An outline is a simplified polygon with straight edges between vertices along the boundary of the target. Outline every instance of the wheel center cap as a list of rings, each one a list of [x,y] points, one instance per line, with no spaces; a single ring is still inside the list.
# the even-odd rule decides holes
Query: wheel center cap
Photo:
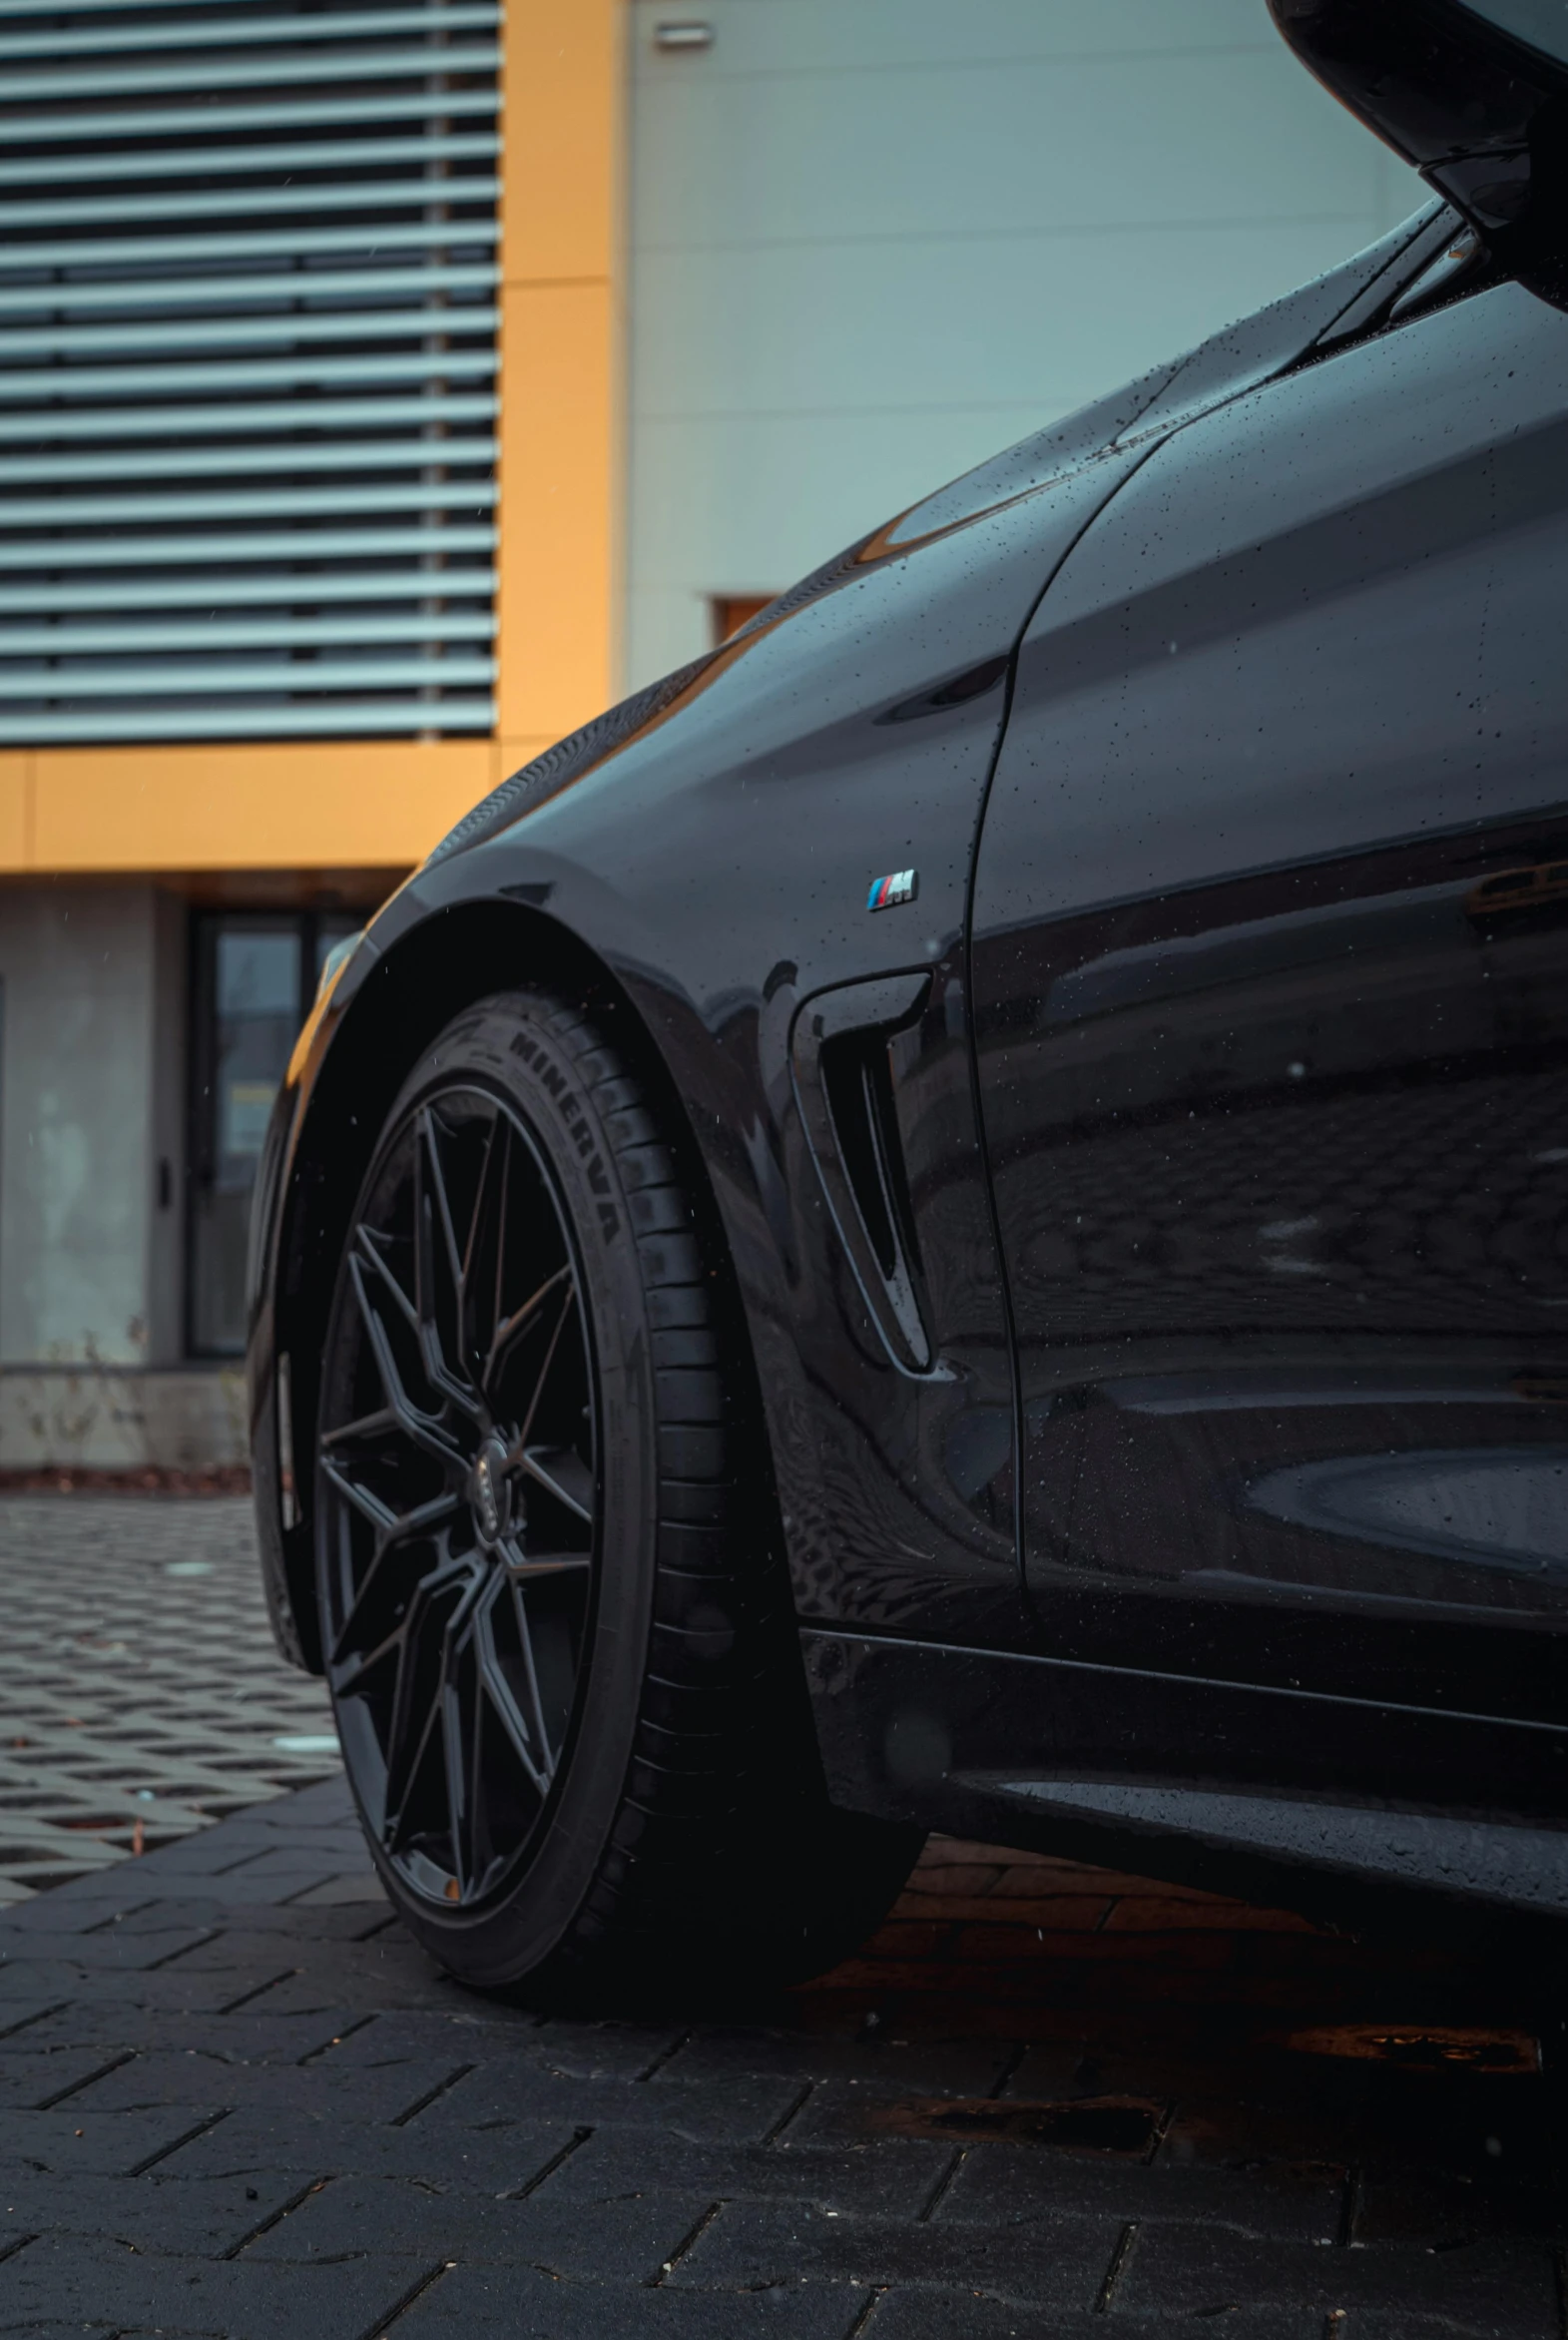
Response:
[[[487,1547],[493,1546],[506,1533],[511,1517],[511,1488],[506,1468],[507,1451],[505,1443],[496,1436],[485,1441],[472,1466],[469,1499],[479,1540]]]

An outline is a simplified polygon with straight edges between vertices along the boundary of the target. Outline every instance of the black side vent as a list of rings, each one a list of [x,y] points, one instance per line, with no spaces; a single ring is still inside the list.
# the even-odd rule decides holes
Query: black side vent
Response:
[[[893,1040],[919,1018],[930,989],[930,976],[922,971],[849,985],[807,1001],[796,1016],[792,1042],[794,1080],[803,1123],[839,1234],[876,1326],[894,1362],[905,1371],[928,1372],[933,1354],[921,1301],[922,1277],[898,1125],[892,1055]]]
[[[856,1202],[880,1275],[891,1284],[916,1256],[902,1157],[894,1115],[892,1085],[885,1034],[852,1033],[827,1041],[821,1049],[821,1079],[845,1177]]]

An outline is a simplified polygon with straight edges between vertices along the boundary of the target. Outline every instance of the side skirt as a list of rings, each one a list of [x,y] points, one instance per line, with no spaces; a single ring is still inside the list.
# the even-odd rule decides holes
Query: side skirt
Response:
[[[1568,1730],[1163,1675],[1132,1673],[1058,1660],[802,1628],[804,1665],[830,1796],[843,1807],[1283,1907],[1340,1927],[1426,1932],[1440,1898],[1446,1940],[1480,1942],[1525,1920],[1547,1930],[1560,1957],[1568,1916]]]

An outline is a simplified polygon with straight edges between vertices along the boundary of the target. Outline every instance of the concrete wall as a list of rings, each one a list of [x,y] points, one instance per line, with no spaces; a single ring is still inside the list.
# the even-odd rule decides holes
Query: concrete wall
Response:
[[[1304,73],[1272,29],[1262,0],[704,0],[690,8],[634,0],[631,121],[627,686],[693,655],[708,642],[708,596],[777,590],[937,483],[1362,247],[1426,200],[1422,186]],[[708,51],[658,51],[654,25],[673,16],[711,21],[717,37]]]
[[[245,1465],[249,1459],[245,1374],[239,1368],[204,1366],[172,1370],[96,1366],[42,1367],[0,1366],[0,1469],[172,1470],[201,1471]]]
[[[24,881],[0,886],[0,961],[4,1022],[0,1059],[0,1365],[159,1365],[180,1356],[180,1195],[184,923],[180,905],[146,881]],[[175,1173],[167,1205],[160,1196],[159,1159],[169,1159]]]

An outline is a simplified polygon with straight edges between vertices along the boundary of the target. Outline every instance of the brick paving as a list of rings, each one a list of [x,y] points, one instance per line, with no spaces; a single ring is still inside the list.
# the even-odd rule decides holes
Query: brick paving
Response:
[[[272,1650],[258,1572],[250,1500],[75,1495],[0,1498],[0,1586],[4,1590],[6,1630],[0,1637],[0,1907],[207,1827],[219,1818],[339,1768],[325,1690],[281,1663]]]
[[[1319,1933],[1291,1916],[992,1848],[933,1841],[888,1925],[856,1958],[805,1991],[718,2003],[530,2010],[468,1995],[441,1977],[404,1936],[379,1895],[337,1778],[271,1800],[0,1912],[0,2334],[223,2335],[225,2340],[744,2340],[753,2332],[837,2340],[1042,2340],[1047,2335],[1218,2331],[1257,2340],[1560,2340],[1564,2330],[1564,2040],[1549,1980],[1522,1962],[1469,1963],[1441,1945],[1383,1949]]]

